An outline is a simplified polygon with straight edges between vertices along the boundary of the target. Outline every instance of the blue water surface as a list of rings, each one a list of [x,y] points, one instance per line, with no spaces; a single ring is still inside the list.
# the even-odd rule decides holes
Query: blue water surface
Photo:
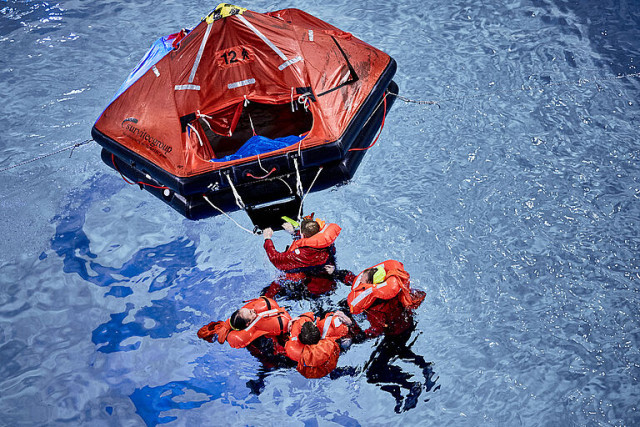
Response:
[[[208,2],[4,1],[0,4],[0,170],[1,181],[0,330],[0,426],[55,425],[291,425],[630,426],[640,424],[640,320],[639,316],[640,128],[639,115],[640,3],[636,1],[555,0],[348,2],[255,2],[239,5],[259,12],[297,6],[389,53],[399,63],[395,80],[404,99],[396,100],[377,144],[369,150],[351,183],[307,196],[305,210],[344,227],[337,243],[338,267],[359,271],[386,259],[400,259],[412,276],[412,286],[427,291],[427,298],[415,315],[416,329],[403,340],[377,339],[355,345],[340,358],[336,376],[307,381],[293,369],[275,368],[260,363],[246,351],[198,340],[196,330],[210,321],[224,318],[278,276],[264,254],[261,238],[245,232],[224,216],[191,222],[136,186],[130,186],[100,161],[100,147],[95,143],[23,163],[88,139],[92,124],[156,38],[192,27],[216,5]],[[345,286],[318,301],[280,299],[293,315],[319,307],[335,307],[349,290]],[[283,249],[288,236],[275,234],[276,247]],[[249,219],[241,212],[231,218],[248,227]]]

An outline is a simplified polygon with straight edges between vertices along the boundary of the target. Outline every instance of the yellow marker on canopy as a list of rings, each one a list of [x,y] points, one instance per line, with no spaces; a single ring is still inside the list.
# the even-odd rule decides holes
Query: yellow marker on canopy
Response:
[[[204,20],[209,24],[210,24],[220,19],[235,15],[240,15],[244,13],[248,9],[225,3],[220,3]]]

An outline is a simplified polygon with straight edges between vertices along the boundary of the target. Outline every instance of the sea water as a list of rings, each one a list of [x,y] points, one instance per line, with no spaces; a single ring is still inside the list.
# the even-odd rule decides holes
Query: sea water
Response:
[[[338,267],[358,271],[387,259],[401,260],[411,275],[412,285],[428,294],[415,316],[416,328],[399,346],[380,338],[355,345],[339,359],[340,375],[308,381],[293,369],[268,369],[245,351],[198,340],[195,332],[208,321],[223,319],[277,277],[262,248],[262,241],[221,216],[196,222],[186,220],[146,192],[127,184],[101,161],[97,143],[66,150],[90,138],[90,127],[155,38],[195,26],[216,4],[203,1],[4,1],[0,5],[0,165],[1,171],[0,334],[0,425],[323,425],[638,425],[640,421],[639,282],[640,165],[639,120],[640,2],[589,0],[416,1],[254,2],[239,5],[261,12],[296,6],[388,52],[399,64],[395,79],[405,100],[396,100],[379,139],[350,183],[306,197],[305,209],[344,228],[336,244]],[[317,302],[280,299],[293,315],[312,309]],[[347,296],[347,286],[320,301],[329,308]],[[273,237],[280,250],[287,244],[287,235]],[[231,214],[239,224],[249,225],[242,212]]]

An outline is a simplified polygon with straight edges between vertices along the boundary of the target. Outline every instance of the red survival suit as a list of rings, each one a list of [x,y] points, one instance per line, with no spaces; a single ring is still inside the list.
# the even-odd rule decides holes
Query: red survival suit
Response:
[[[272,283],[265,295],[269,297],[275,296],[280,289],[283,282],[297,282],[306,281],[307,288],[311,294],[318,295],[332,290],[335,282],[321,270],[324,265],[335,263],[335,249],[334,244],[341,231],[340,227],[336,224],[325,222],[319,219],[314,219],[320,226],[320,231],[313,236],[307,238],[303,237],[297,239],[283,252],[277,252],[272,239],[266,239],[264,245],[268,258],[275,267],[285,273],[284,278]]]
[[[246,347],[259,337],[265,337],[273,340],[276,353],[282,353],[284,350],[278,342],[278,338],[281,338],[287,334],[289,321],[292,319],[287,311],[281,307],[272,299],[265,297],[261,297],[256,299],[251,300],[244,305],[243,308],[252,309],[256,311],[257,315],[256,319],[243,330],[235,330],[231,327],[230,318],[224,321],[212,322],[202,327],[198,332],[198,337],[210,342],[217,336],[217,341],[222,345],[226,340],[232,348],[242,348]]]
[[[296,369],[307,378],[321,378],[328,374],[336,368],[340,352],[340,347],[336,341],[349,333],[349,328],[333,313],[329,313],[322,319],[318,319],[311,311],[300,316],[300,318],[293,321],[290,333],[290,338],[285,345],[286,355],[291,359],[298,362]],[[321,339],[316,345],[304,345],[298,339],[303,324],[309,321],[314,322],[321,332]]]
[[[404,269],[403,263],[393,260],[388,260],[373,267],[377,269],[381,267],[385,270],[378,270],[383,274],[377,274],[374,283],[368,284],[361,283],[363,272],[356,276],[349,274],[345,277],[345,282],[353,284],[347,299],[351,313],[356,314],[365,312],[371,327],[364,331],[367,337],[375,337],[385,333],[391,335],[397,335],[407,330],[412,324],[411,312],[419,306],[426,296],[425,292],[411,289],[409,275]]]

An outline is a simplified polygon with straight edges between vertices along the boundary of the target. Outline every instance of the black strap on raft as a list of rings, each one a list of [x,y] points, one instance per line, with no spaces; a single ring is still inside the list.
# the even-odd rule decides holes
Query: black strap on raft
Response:
[[[317,95],[317,97],[320,97],[336,90],[349,84],[357,82],[359,78],[344,51],[339,44],[335,38],[332,35],[331,37],[340,51],[346,62],[349,69],[350,79],[334,88],[328,90]]]
[[[188,124],[196,120],[197,116],[195,112],[186,115],[179,118],[181,126],[181,129],[182,133],[186,132]]]

